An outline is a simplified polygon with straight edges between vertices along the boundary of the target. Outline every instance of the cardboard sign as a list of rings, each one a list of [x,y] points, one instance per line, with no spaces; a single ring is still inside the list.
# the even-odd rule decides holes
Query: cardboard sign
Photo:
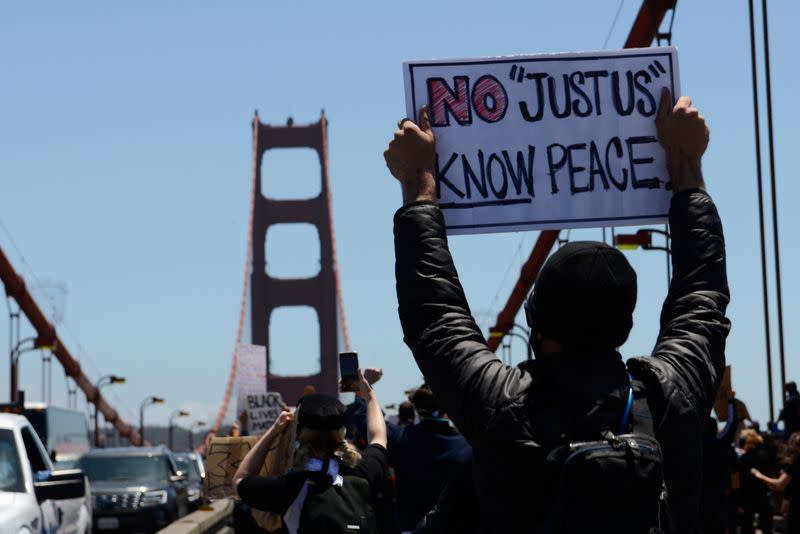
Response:
[[[242,436],[238,437],[211,438],[206,452],[205,463],[206,474],[205,483],[205,492],[207,497],[214,499],[230,497],[234,498],[238,497],[232,487],[233,478],[240,463],[260,438],[255,436]],[[288,471],[292,464],[294,450],[293,446],[297,424],[293,422],[269,451],[259,474],[263,476],[279,475]],[[270,532],[278,530],[281,526],[281,518],[275,514],[253,510],[252,514],[257,524]]]
[[[276,392],[266,392],[268,393],[248,394],[246,397],[247,404],[245,408],[247,433],[250,435],[259,435],[267,431],[274,423],[282,411],[285,405],[280,394]]]
[[[279,393],[271,393],[267,392],[266,350],[264,346],[241,344],[237,347],[238,354],[237,381],[238,388],[237,401],[237,418],[241,426],[241,432],[245,435],[258,435],[268,430],[282,411],[283,402]]]
[[[404,63],[407,117],[417,120],[419,107],[428,104],[437,146],[436,174],[439,199],[449,234],[630,225],[666,221],[670,198],[670,184],[663,151],[656,138],[655,119],[663,86],[669,88],[675,100],[680,94],[677,51],[672,47],[612,51],[449,60],[409,61]]]
[[[211,498],[237,497],[232,487],[233,476],[242,460],[259,439],[255,436],[241,436],[237,437],[212,438],[206,452],[206,461],[205,465],[206,471],[205,488],[207,496]]]

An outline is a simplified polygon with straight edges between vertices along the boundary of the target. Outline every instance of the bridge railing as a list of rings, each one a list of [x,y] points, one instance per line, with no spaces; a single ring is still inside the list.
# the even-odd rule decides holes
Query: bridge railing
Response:
[[[234,505],[234,499],[230,498],[216,500],[192,513],[177,520],[158,532],[161,534],[210,534],[228,532],[233,532],[230,522],[233,513]]]

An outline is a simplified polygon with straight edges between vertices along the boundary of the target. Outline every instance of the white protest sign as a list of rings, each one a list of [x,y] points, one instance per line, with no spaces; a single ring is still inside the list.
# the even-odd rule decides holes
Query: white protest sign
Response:
[[[266,354],[266,348],[262,346],[241,344],[237,348],[237,380],[238,388],[236,416],[243,426],[241,430],[249,435],[260,434],[269,429],[282,411],[283,402],[279,393],[272,393],[267,391]]]
[[[645,49],[449,60],[406,61],[404,65],[407,115],[416,120],[420,106],[428,104],[437,146],[437,191],[449,234],[630,225],[666,221],[671,193],[664,152],[656,140],[655,118],[663,86],[669,88],[675,100],[680,94],[677,51],[673,46]]]

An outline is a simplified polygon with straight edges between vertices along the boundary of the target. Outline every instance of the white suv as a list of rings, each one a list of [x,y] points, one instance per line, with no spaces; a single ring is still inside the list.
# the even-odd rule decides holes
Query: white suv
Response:
[[[26,418],[20,415],[0,413],[0,534],[38,534],[42,532],[52,533],[87,534],[91,532],[92,507],[88,481],[80,470],[67,470],[55,471],[36,433]]]

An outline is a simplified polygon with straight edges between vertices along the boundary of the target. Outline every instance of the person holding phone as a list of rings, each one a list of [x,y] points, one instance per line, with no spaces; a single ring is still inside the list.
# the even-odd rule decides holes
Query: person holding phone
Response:
[[[357,395],[366,401],[368,446],[360,452],[345,440],[344,418],[346,408],[336,397],[317,393],[303,397],[294,413],[284,412],[241,462],[233,480],[233,487],[243,502],[256,509],[276,513],[282,516],[285,531],[294,534],[299,532],[330,533],[358,532],[362,534],[383,532],[378,525],[385,523],[375,510],[375,498],[385,487],[389,476],[386,452],[387,439],[385,422],[376,394],[359,369],[357,369]],[[268,452],[293,421],[297,426],[297,446],[294,456],[294,467],[285,475],[264,477],[258,475]]]

